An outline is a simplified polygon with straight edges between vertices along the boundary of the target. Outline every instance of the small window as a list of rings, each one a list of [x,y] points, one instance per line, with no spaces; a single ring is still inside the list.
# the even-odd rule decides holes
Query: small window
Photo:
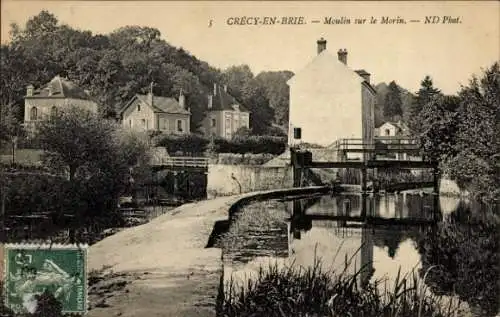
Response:
[[[37,109],[36,107],[32,107],[30,113],[30,120],[34,121],[37,120]]]
[[[140,112],[141,111],[141,107],[139,103],[137,106],[137,111]]]
[[[182,120],[177,120],[177,128],[178,132],[183,132],[183,125]]]
[[[162,130],[168,130],[168,120],[167,118],[163,118],[161,119],[162,125]]]
[[[388,136],[390,136],[390,130],[388,129],[385,130],[385,135]]]
[[[57,115],[57,107],[53,106],[51,109],[51,118],[55,118]]]
[[[212,127],[216,127],[216,119],[212,119]]]
[[[146,126],[146,120],[145,119],[141,119],[142,126],[145,130]]]
[[[132,120],[129,120],[129,126],[132,127]]]

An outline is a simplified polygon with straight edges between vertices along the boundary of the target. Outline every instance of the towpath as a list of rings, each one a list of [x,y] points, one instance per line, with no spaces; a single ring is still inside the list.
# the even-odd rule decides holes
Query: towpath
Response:
[[[216,221],[227,220],[230,207],[240,201],[253,198],[307,193],[326,189],[322,187],[308,187],[310,188],[273,190],[218,198],[185,205],[175,209],[170,213],[159,217],[146,224],[124,230],[97,243],[90,247],[88,257],[88,271],[102,270],[114,272],[114,285],[103,286],[99,289],[92,289],[93,295],[102,299],[102,303],[89,311],[88,317],[130,316],[209,317],[215,316],[216,303],[223,270],[221,249],[213,248],[205,248]],[[117,285],[125,288],[108,298],[107,290]]]

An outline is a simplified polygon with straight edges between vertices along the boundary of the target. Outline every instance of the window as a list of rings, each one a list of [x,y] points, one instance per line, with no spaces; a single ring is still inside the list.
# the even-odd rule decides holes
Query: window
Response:
[[[51,109],[51,118],[55,118],[57,115],[57,107],[53,106]]]
[[[146,120],[145,119],[141,119],[142,128],[145,129],[146,129]]]
[[[177,131],[179,132],[183,132],[183,121],[181,120],[177,120]]]
[[[137,111],[140,112],[141,111],[141,107],[139,103],[137,106]]]
[[[132,127],[132,120],[129,120],[129,126]]]
[[[30,120],[34,121],[37,120],[37,109],[36,107],[32,107],[30,113]]]
[[[162,118],[161,121],[162,122],[161,129],[164,130],[168,130],[168,119],[166,118]]]
[[[385,135],[388,136],[390,136],[390,130],[388,129],[385,130]]]
[[[211,123],[212,121],[212,127],[216,127],[216,119],[212,119]]]

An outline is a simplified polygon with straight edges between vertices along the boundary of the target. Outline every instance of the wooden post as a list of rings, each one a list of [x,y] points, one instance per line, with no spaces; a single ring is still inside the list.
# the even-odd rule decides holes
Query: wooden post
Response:
[[[439,194],[439,172],[437,167],[434,167],[433,170],[433,193],[435,194]]]
[[[175,197],[177,190],[178,183],[177,179],[177,175],[178,175],[176,171],[174,171],[173,174],[173,196]]]
[[[367,189],[367,170],[366,166],[365,166],[361,168],[361,190],[363,194],[366,193]]]
[[[1,194],[0,192],[1,198],[0,196],[1,202],[0,200],[1,222],[1,227],[2,233],[0,237],[0,242],[5,240],[8,237],[4,236],[5,232],[5,210],[6,192],[6,188],[2,185],[4,184],[0,184],[0,188]]]

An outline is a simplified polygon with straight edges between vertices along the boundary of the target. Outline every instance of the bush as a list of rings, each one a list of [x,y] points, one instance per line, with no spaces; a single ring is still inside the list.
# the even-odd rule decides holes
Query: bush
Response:
[[[166,135],[158,138],[155,145],[165,147],[170,154],[174,153],[181,152],[185,155],[200,155],[205,152],[220,153],[227,153],[244,154],[249,153],[258,154],[265,153],[277,155],[283,153],[286,148],[286,140],[284,137],[270,136],[248,136],[236,135],[233,139],[229,140],[223,138],[217,137],[209,139],[199,135],[193,134],[187,135]]]
[[[157,137],[156,146],[161,146],[166,148],[169,154],[180,152],[184,153],[184,155],[193,155],[191,156],[201,155],[205,151],[208,144],[209,140],[204,137],[200,135],[194,134],[177,135],[173,134],[167,135],[161,135]]]

